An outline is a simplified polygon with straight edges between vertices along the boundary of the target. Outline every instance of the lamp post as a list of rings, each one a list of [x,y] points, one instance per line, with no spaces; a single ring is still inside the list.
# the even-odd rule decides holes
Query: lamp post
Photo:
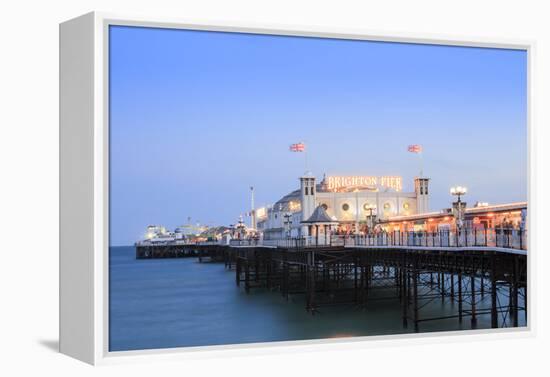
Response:
[[[455,186],[450,189],[450,194],[457,197],[457,201],[453,203],[453,207],[455,207],[456,211],[456,224],[459,231],[463,227],[463,214],[466,203],[461,201],[461,197],[467,193],[467,188],[462,186]]]
[[[287,238],[290,238],[291,233],[291,229],[292,221],[291,219],[292,215],[288,212],[283,216],[284,218],[284,222],[283,222],[285,227],[286,233]]]
[[[368,220],[368,228],[369,226],[368,232],[371,233],[372,233],[373,227],[373,211],[376,207],[372,204],[368,203],[370,204],[365,205],[364,209],[368,211],[369,211]]]

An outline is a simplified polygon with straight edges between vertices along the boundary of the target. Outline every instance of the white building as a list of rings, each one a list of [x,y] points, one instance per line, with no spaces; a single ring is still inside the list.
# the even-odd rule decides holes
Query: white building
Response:
[[[413,192],[402,192],[402,177],[388,176],[380,177],[366,176],[326,177],[318,184],[314,175],[308,172],[299,178],[300,188],[286,195],[273,205],[262,212],[263,216],[258,218],[258,230],[262,232],[265,239],[276,239],[288,237],[307,236],[328,231],[335,233],[350,233],[363,232],[377,223],[390,217],[404,215],[410,215],[429,212],[429,178],[415,178]],[[315,220],[325,219],[321,222],[316,225]],[[333,221],[329,225],[328,218]]]

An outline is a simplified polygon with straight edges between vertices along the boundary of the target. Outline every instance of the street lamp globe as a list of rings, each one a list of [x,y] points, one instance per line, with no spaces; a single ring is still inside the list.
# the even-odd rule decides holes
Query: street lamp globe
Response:
[[[461,195],[465,195],[467,192],[467,188],[462,186],[454,186],[450,188],[450,194],[456,196],[458,196],[458,200],[460,201],[460,197]]]

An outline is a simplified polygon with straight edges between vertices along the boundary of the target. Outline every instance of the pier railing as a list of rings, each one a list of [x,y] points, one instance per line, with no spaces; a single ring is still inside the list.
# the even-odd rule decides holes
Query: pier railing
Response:
[[[229,241],[229,245],[232,246],[251,246],[264,245],[264,244],[261,240],[257,239],[251,239],[253,238],[249,239],[233,239]]]
[[[312,237],[302,237],[298,238],[272,239],[271,240],[247,239],[240,240],[236,239],[231,240],[229,244],[231,246],[270,246],[275,247],[294,248],[298,248],[315,245],[311,240]]]
[[[229,246],[266,246],[288,248],[321,247],[332,246],[372,246],[437,247],[495,247],[522,250],[527,250],[527,231],[521,229],[491,228],[489,229],[463,229],[459,231],[438,231],[434,232],[416,231],[399,231],[387,232],[383,231],[371,234],[351,235],[324,235],[278,239],[234,239],[229,241]],[[154,243],[144,241],[135,244],[140,247],[157,246],[191,246],[228,245],[217,241],[212,241],[197,243],[176,242]]]
[[[257,245],[290,248],[339,246],[395,246],[418,247],[496,247],[523,250],[527,250],[527,230],[492,228],[490,229],[465,229],[458,231],[439,231],[435,232],[415,231],[407,231],[381,232],[363,235],[335,235],[327,236],[323,235],[270,240],[231,240],[230,246],[253,246]]]
[[[381,232],[373,234],[363,235],[352,235],[332,236],[330,244],[334,246],[407,246],[430,247],[497,247],[524,250],[527,250],[527,231],[515,229],[504,229],[464,229],[456,232],[452,231],[439,231],[435,232],[413,231],[407,231]]]
[[[176,239],[178,240],[168,239],[164,239],[161,238],[157,239],[136,241],[135,246],[164,246],[168,245],[175,246],[185,246],[201,244],[216,244],[219,242],[215,241],[203,242],[199,243],[191,242],[184,240]]]

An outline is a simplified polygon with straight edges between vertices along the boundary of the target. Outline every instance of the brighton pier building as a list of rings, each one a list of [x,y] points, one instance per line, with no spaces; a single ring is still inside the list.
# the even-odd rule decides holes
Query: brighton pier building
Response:
[[[402,178],[398,176],[326,176],[318,183],[315,176],[308,172],[299,178],[300,188],[286,195],[270,207],[255,210],[257,227],[265,240],[290,237],[321,236],[328,234],[356,234],[365,233],[382,222],[396,216],[408,216],[429,212],[429,178],[414,178],[414,192],[402,192]]]

